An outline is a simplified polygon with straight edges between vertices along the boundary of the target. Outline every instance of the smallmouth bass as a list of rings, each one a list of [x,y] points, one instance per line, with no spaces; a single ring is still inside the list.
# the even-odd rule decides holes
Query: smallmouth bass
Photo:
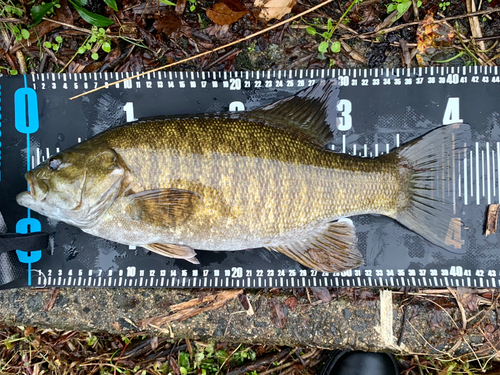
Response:
[[[110,129],[55,155],[25,175],[31,189],[16,196],[18,203],[48,217],[74,225],[91,234],[123,244],[140,246],[165,256],[197,263],[195,250],[230,251],[264,247],[280,252],[313,269],[326,272],[337,272],[360,266],[364,260],[358,249],[354,225],[346,217],[364,214],[381,214],[391,217],[431,242],[452,251],[460,251],[461,243],[450,241],[447,235],[451,224],[456,220],[451,199],[452,163],[469,137],[470,128],[463,124],[443,126],[387,154],[374,158],[364,158],[332,152],[324,147],[333,139],[331,130],[336,124],[337,88],[335,84],[322,82],[295,95],[265,107],[248,112],[212,114],[143,120]]]

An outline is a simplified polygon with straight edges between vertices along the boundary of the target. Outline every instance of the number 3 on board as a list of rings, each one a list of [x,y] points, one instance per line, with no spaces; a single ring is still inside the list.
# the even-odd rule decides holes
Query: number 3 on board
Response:
[[[450,97],[447,104],[443,118],[443,125],[446,125],[459,123],[463,123],[463,119],[460,118],[459,98],[457,97]]]

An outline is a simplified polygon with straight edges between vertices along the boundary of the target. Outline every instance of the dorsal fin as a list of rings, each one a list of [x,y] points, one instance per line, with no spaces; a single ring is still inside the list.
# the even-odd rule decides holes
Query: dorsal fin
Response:
[[[332,141],[337,119],[337,107],[339,92],[339,86],[337,80],[333,80],[327,81],[323,80],[318,83],[288,98],[283,99],[270,105],[251,111],[244,115],[245,118],[261,121],[273,126],[277,126],[287,129],[300,137],[321,147],[325,146]]]

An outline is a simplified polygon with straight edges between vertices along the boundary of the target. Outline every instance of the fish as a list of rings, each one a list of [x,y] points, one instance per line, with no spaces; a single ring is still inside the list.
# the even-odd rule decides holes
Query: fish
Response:
[[[375,157],[362,157],[331,151],[333,132],[338,125],[337,112],[339,86],[335,80],[325,80],[272,104],[248,111],[144,119],[111,128],[52,156],[25,175],[29,188],[16,196],[18,204],[50,218],[78,227],[86,233],[122,244],[141,247],[164,256],[198,264],[195,249],[213,251],[238,251],[261,248],[279,252],[312,269],[324,272],[338,272],[358,267],[364,263],[357,241],[355,227],[350,217],[366,214],[386,215],[430,242],[452,252],[463,252],[463,241],[449,235],[462,225],[452,198],[453,163],[460,155],[470,136],[470,125],[456,124],[441,126],[385,154]]]

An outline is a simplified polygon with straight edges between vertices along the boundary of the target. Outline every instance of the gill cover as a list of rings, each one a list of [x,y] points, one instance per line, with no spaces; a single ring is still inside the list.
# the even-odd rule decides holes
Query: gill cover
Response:
[[[54,156],[31,171],[27,173],[26,177],[30,186],[30,192],[21,193],[16,198],[18,203],[51,218],[84,228],[94,225],[96,220],[112,205],[121,188],[121,183],[125,174],[125,170],[117,154],[112,149],[87,149],[83,147],[77,147]]]
[[[113,203],[120,190],[125,171],[117,154],[111,148],[95,153],[87,162],[84,181],[81,198],[81,205],[79,209],[81,213],[80,226],[90,225],[102,215]]]

